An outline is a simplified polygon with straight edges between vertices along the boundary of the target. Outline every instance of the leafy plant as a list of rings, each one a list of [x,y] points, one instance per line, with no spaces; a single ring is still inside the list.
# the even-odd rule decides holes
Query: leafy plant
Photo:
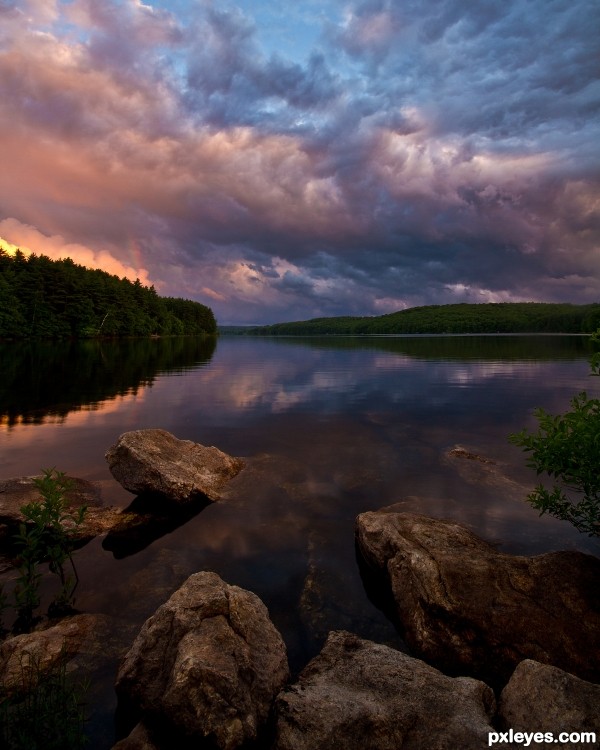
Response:
[[[73,557],[74,543],[73,530],[84,520],[86,506],[71,511],[67,494],[73,489],[73,482],[65,474],[54,469],[47,469],[35,480],[41,499],[24,505],[20,509],[24,519],[14,540],[19,551],[18,577],[14,592],[14,599],[17,615],[14,630],[28,629],[33,622],[35,609],[39,606],[43,564],[47,563],[50,571],[60,579],[60,590],[50,606],[49,611],[62,612],[71,608],[78,579]],[[80,750],[86,742],[84,731],[85,716],[83,698],[87,688],[84,683],[74,684],[67,677],[67,659],[64,647],[56,665],[50,668],[41,665],[38,656],[27,654],[22,657],[19,679],[0,686],[0,747],[9,750]],[[0,612],[7,604],[7,598],[0,588]]]
[[[541,483],[526,498],[542,514],[547,512],[560,519],[569,521],[579,530],[588,534],[600,536],[600,399],[590,398],[582,391],[571,400],[571,410],[559,415],[553,415],[540,408],[533,411],[539,426],[537,432],[532,433],[525,429],[509,437],[509,441],[531,454],[527,462],[539,475],[545,473],[556,481],[550,490]],[[594,354],[590,362],[593,374],[599,375],[600,355]],[[592,345],[600,343],[600,328],[592,338]]]
[[[42,476],[34,480],[42,496],[42,501],[33,501],[20,508],[26,522],[21,523],[15,540],[19,550],[19,575],[15,589],[15,604],[21,624],[27,625],[31,623],[34,611],[40,603],[41,564],[47,561],[50,571],[60,577],[61,589],[50,606],[50,610],[56,613],[67,611],[72,607],[78,576],[73,557],[73,529],[82,523],[87,509],[84,505],[74,512],[70,510],[67,494],[73,487],[73,482],[65,474],[54,469],[45,469]],[[72,572],[67,572],[67,562]]]
[[[63,655],[57,664],[50,669],[42,669],[39,660],[32,656],[22,661],[19,683],[15,685],[0,687],[0,746],[9,750],[80,750],[86,743],[84,728],[86,718],[84,697],[88,687],[85,683],[72,683],[67,676],[67,660]]]

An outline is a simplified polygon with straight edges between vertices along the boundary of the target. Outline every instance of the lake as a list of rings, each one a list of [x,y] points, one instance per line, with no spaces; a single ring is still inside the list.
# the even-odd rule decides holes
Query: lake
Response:
[[[287,643],[292,670],[297,671],[319,650],[328,630],[344,628],[366,638],[404,647],[392,625],[366,595],[356,560],[353,531],[356,514],[394,504],[400,509],[461,521],[503,550],[523,555],[570,548],[600,555],[600,543],[580,534],[567,524],[538,514],[523,499],[536,480],[521,451],[507,442],[508,434],[536,424],[531,412],[538,405],[552,412],[564,411],[577,391],[598,392],[597,380],[590,377],[584,336],[410,336],[290,338],[221,337],[217,342],[183,339],[0,344],[0,449],[2,478],[35,474],[50,466],[98,484],[105,504],[126,507],[133,499],[110,475],[103,454],[126,430],[156,427],[247,459],[249,467],[231,483],[225,501],[135,536],[96,539],[76,553],[79,576],[77,609],[111,617],[116,651],[131,640],[142,622],[194,571],[214,570],[230,583],[252,590],[262,598]],[[117,662],[108,648],[106,662],[93,677],[89,724],[93,749],[110,748],[114,741],[114,697],[112,689]],[[487,462],[450,453],[457,446]]]

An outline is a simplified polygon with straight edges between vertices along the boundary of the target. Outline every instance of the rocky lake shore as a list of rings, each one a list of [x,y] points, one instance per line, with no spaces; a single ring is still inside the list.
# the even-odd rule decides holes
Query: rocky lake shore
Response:
[[[409,654],[344,630],[329,631],[319,654],[298,674],[291,674],[284,641],[256,594],[229,584],[213,571],[194,572],[131,637],[128,651],[112,643],[111,631],[117,624],[100,615],[78,613],[53,621],[41,621],[32,632],[8,635],[0,645],[0,682],[7,693],[16,692],[26,664],[34,659],[43,671],[63,659],[71,672],[82,672],[115,648],[121,663],[115,681],[120,716],[118,750],[160,749],[175,746],[229,750],[257,748],[273,750],[386,750],[390,748],[478,748],[487,746],[489,732],[595,732],[600,739],[600,559],[571,550],[528,557],[503,554],[459,523],[401,511],[394,506],[358,515],[355,527],[357,557],[367,589],[394,621],[408,647]],[[220,501],[228,481],[249,467],[215,448],[182,441],[162,430],[126,432],[106,454],[113,477],[138,497],[126,510],[103,507],[91,484],[78,480],[70,498],[74,508],[84,503],[90,509],[77,531],[79,544],[103,534],[106,541],[176,516],[181,523],[194,504]],[[13,562],[9,541],[22,519],[19,508],[36,497],[31,477],[0,481],[0,517],[8,566]],[[543,747],[545,743],[532,741],[528,747]]]

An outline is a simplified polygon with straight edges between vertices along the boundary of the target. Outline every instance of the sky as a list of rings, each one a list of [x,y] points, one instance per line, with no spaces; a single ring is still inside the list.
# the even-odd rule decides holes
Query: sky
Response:
[[[600,3],[596,0],[304,0],[0,0],[0,243],[7,248],[66,258],[155,286],[159,294],[194,299],[212,307],[220,325],[269,323],[337,315],[376,315],[424,304],[527,301],[600,302]]]

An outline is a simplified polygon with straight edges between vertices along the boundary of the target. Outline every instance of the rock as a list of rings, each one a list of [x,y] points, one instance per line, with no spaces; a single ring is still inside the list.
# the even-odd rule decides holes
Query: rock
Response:
[[[600,560],[578,552],[559,552],[530,557],[511,556],[498,551],[460,524],[407,513],[388,513],[381,511],[361,514],[356,523],[357,546],[367,565],[388,578],[405,639],[413,652],[449,674],[469,674],[497,687],[504,685],[519,662],[528,658],[556,666],[591,681],[600,681]]]
[[[147,729],[142,723],[137,725],[128,736],[118,742],[113,746],[112,750],[160,750],[154,742]]]
[[[284,642],[270,620],[265,606],[256,595],[225,583],[216,573],[202,572],[193,575],[146,621],[119,670],[116,687],[120,705],[129,706],[151,731],[166,732],[187,741],[206,742],[208,747],[231,750],[257,738],[268,718],[273,700],[288,678],[288,667]]]
[[[67,519],[64,525],[69,530],[75,546],[82,546],[97,536],[108,533],[108,541],[105,546],[110,549],[115,548],[131,553],[145,546],[158,537],[169,532],[186,521],[203,508],[198,504],[189,504],[174,513],[167,514],[164,507],[158,508],[153,503],[142,502],[140,498],[125,509],[103,505],[98,488],[89,481],[73,477],[68,477],[75,487],[67,495],[69,507],[74,513],[82,506],[86,505],[86,511],[82,522],[78,525]],[[0,547],[6,554],[6,558],[0,558],[0,568],[5,565],[11,568],[10,561],[15,555],[14,535],[18,532],[19,524],[25,521],[20,507],[31,502],[41,502],[43,498],[34,482],[35,476],[0,480]]]
[[[7,638],[0,645],[0,684],[10,693],[18,693],[32,685],[39,675],[50,672],[61,665],[78,659],[82,667],[82,672],[88,670],[92,662],[98,658],[100,654],[106,655],[108,636],[110,629],[109,618],[100,615],[80,614],[66,618],[47,628]],[[69,672],[79,665],[73,664]]]
[[[226,483],[240,471],[244,464],[241,460],[231,457],[214,447],[207,447],[191,441],[177,439],[169,432],[159,429],[146,429],[124,433],[105,455],[114,478],[128,491],[138,494],[150,493],[160,495],[178,503],[185,503],[202,495],[213,501],[220,500],[220,492]]]
[[[505,472],[508,468],[506,464],[501,464],[464,446],[457,445],[446,451],[442,458],[443,463],[454,468],[465,482],[478,487],[488,487],[500,490],[505,498],[515,500],[522,503],[524,497],[533,490],[532,486],[522,484],[509,477]]]
[[[68,477],[74,485],[73,490],[66,494],[70,509],[75,512],[84,504],[87,508],[83,522],[79,525],[71,524],[72,535],[75,540],[82,542],[88,541],[96,536],[105,532],[117,522],[123,523],[124,519],[118,508],[103,506],[99,492],[95,485],[83,479]],[[25,520],[20,510],[22,506],[31,502],[41,502],[42,498],[38,489],[34,482],[37,477],[31,476],[0,480],[0,522],[7,527],[3,537],[8,542],[11,535],[17,532],[19,524]],[[69,521],[64,524],[69,527]]]
[[[450,457],[467,459],[490,465],[495,465],[496,462],[494,461],[458,445],[448,451],[448,456]]]
[[[422,662],[389,647],[364,640],[344,631],[330,633],[322,652],[301,672],[298,682],[281,692],[276,702],[277,728],[275,750],[395,750],[404,749],[453,750],[457,748],[479,750],[486,746],[495,704],[493,692],[486,684],[469,678],[450,678]]]
[[[517,667],[510,680],[502,692],[499,704],[498,714],[505,728],[512,728],[514,732],[543,733],[550,732],[557,737],[562,732],[594,732],[600,740],[600,686],[580,679],[560,669],[530,660],[524,660]],[[569,742],[553,744],[558,750],[569,750],[575,744]],[[528,746],[535,750],[547,747],[547,742],[533,742]]]

